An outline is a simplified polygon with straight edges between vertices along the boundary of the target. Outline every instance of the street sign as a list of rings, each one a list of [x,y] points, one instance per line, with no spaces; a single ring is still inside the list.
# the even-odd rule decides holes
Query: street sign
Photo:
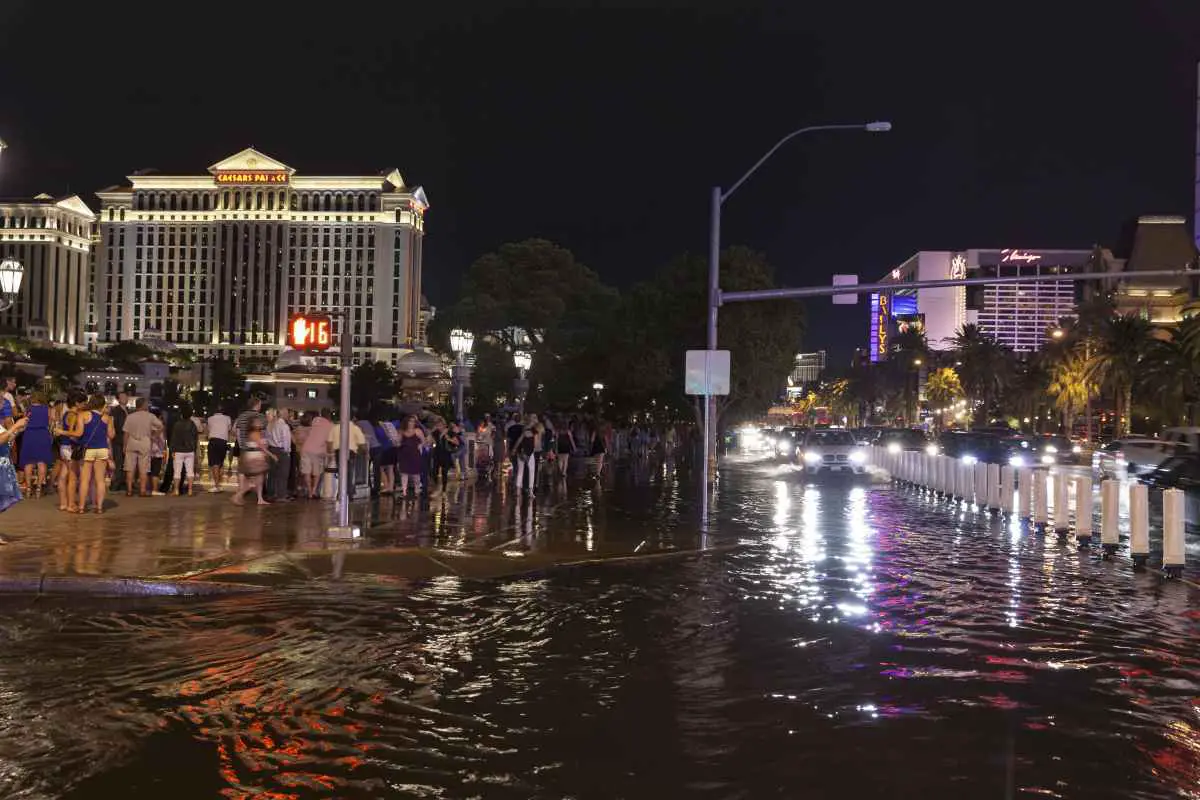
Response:
[[[855,274],[834,274],[832,282],[833,287],[842,286],[857,286],[859,277]],[[858,295],[853,293],[846,294],[835,294],[832,298],[833,304],[857,304]]]
[[[288,328],[288,343],[293,349],[320,352],[327,351],[331,345],[332,324],[330,314],[296,314],[290,318]]]
[[[685,393],[691,395],[715,395],[724,396],[730,394],[730,350],[690,350],[686,352],[685,371]]]

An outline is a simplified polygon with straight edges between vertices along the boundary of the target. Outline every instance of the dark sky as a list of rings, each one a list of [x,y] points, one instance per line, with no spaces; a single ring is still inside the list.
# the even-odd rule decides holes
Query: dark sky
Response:
[[[785,284],[827,283],[833,272],[854,272],[873,280],[919,249],[1081,247],[1114,242],[1124,221],[1140,213],[1192,214],[1200,5],[1196,0],[957,3],[842,2],[633,3],[349,3],[57,4],[34,0],[0,2],[0,134],[11,146],[0,163],[0,194],[92,192],[139,168],[198,173],[209,164],[250,144],[306,173],[371,174],[393,165],[430,197],[425,271],[427,292],[437,304],[453,301],[464,266],[503,241],[543,235],[567,246],[612,284],[627,285],[679,252],[706,248],[708,187],[730,184],[782,134],[807,124],[891,119],[894,132],[820,134],[792,142],[726,205],[724,241],[763,248]],[[840,360],[865,339],[865,312],[812,301],[807,346],[831,348]]]

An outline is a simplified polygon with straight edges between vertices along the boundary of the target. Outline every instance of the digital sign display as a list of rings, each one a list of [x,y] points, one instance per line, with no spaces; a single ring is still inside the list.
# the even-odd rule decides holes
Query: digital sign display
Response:
[[[891,312],[893,317],[898,318],[904,316],[909,316],[918,314],[917,297],[912,295],[897,295],[892,298],[892,305]]]
[[[221,171],[213,173],[217,184],[262,185],[288,184],[289,174],[284,170],[262,171],[238,171]]]
[[[288,327],[288,343],[293,349],[319,352],[328,350],[332,342],[332,327],[330,314],[298,314],[291,317]]]
[[[889,351],[889,329],[891,313],[891,295],[882,293],[872,293],[871,298],[870,357],[871,362],[878,362],[887,358]]]

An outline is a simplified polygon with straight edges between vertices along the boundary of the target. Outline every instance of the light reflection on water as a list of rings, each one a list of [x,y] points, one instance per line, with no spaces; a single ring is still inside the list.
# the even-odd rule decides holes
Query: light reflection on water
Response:
[[[734,554],[646,568],[606,569],[500,582],[351,580],[258,596],[152,606],[116,602],[77,606],[6,601],[0,613],[0,797],[164,797],[238,796],[272,792],[274,797],[758,797],[928,796],[1195,797],[1199,778],[1200,615],[1186,586],[1166,585],[979,514],[887,488],[804,482],[747,467],[725,470],[718,536],[753,542]],[[620,491],[641,494],[636,514],[613,493],[585,490],[564,514],[577,522],[580,546],[588,548],[639,514],[652,523],[635,535],[668,540],[670,526],[692,524],[687,485],[654,468]],[[545,521],[514,512],[514,531],[535,548],[548,533]]]

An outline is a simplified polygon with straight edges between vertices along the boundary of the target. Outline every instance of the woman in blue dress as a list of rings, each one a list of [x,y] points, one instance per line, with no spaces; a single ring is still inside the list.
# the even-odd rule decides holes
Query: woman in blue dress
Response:
[[[17,481],[17,474],[11,459],[11,444],[13,439],[24,430],[28,420],[23,418],[14,422],[6,429],[0,426],[0,511],[6,510],[22,499],[21,493]]]
[[[30,407],[25,417],[27,425],[21,441],[22,445],[19,452],[20,465],[25,475],[25,484],[33,497],[41,497],[46,480],[48,466],[54,462],[50,421],[50,411],[45,393],[39,391],[32,394]],[[35,481],[34,474],[35,467],[37,472]]]

